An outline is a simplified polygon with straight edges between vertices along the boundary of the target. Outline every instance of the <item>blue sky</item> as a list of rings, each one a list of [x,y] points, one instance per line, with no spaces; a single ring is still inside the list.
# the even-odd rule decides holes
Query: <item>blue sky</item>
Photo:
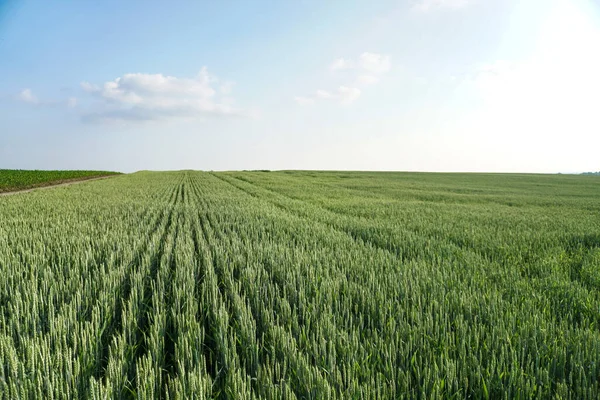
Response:
[[[78,1],[80,2],[0,1],[0,168],[81,169],[107,169],[128,172],[143,169],[312,169],[529,172],[576,172],[600,169],[600,114],[597,110],[600,91],[600,3],[595,0],[442,0],[249,2]]]

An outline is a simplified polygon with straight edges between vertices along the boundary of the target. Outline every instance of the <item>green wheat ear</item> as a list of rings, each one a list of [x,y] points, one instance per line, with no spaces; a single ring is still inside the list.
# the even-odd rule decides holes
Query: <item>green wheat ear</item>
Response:
[[[0,197],[0,399],[38,398],[149,399],[256,399],[537,398],[594,399],[600,397],[600,232],[599,186],[588,177],[560,176],[341,172],[237,172],[215,173],[181,171],[132,174],[71,186]],[[0,187],[24,187],[53,176],[37,171],[0,171]],[[85,172],[69,171],[71,177],[93,176]]]

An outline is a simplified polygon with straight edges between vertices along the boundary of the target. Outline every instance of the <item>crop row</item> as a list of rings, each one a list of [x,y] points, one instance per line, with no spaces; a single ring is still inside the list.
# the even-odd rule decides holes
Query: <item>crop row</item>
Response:
[[[0,193],[26,189],[60,183],[68,182],[112,175],[116,175],[118,173],[105,171],[63,170],[50,171],[44,170],[12,170],[0,169]]]
[[[0,391],[2,398],[264,398],[268,399],[403,398],[598,398],[600,369],[600,243],[596,231],[600,217],[592,199],[598,190],[577,181],[560,197],[550,191],[527,195],[517,183],[498,177],[476,178],[427,176],[413,180],[410,175],[342,173],[206,173],[188,171],[164,173],[140,173],[76,186],[0,199]],[[492,188],[496,178],[502,191]]]

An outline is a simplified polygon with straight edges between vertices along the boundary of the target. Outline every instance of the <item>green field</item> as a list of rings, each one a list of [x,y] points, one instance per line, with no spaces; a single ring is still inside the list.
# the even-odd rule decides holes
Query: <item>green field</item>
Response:
[[[50,171],[42,170],[14,170],[0,169],[0,193],[21,190],[67,182],[118,174],[114,172],[102,171],[63,170]]]
[[[240,172],[212,173],[186,171],[156,173],[144,172],[76,185],[0,198],[0,393],[2,398],[194,398],[245,399],[524,398],[598,399],[600,395],[600,181],[594,176],[315,172]]]

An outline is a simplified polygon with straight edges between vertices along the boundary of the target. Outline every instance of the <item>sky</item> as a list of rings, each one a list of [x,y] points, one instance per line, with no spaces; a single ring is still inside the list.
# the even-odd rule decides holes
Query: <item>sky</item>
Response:
[[[197,169],[201,170],[288,169],[571,173],[600,170],[600,0],[506,0],[232,1],[72,1],[0,0],[0,168],[37,169],[94,169],[123,171]]]

